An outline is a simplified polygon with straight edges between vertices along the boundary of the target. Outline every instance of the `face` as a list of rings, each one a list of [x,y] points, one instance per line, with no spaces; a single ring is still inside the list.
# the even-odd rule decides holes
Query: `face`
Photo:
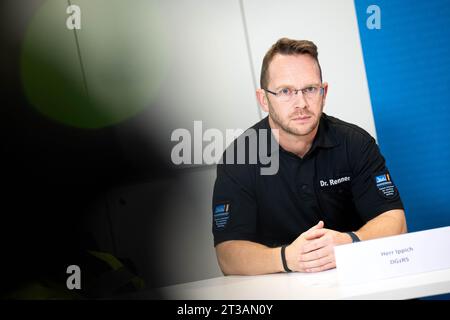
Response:
[[[305,98],[300,91],[287,102],[283,102],[277,97],[259,88],[257,92],[258,99],[263,109],[269,113],[269,117],[274,127],[285,133],[296,136],[302,136],[315,135],[320,119],[325,101],[327,90],[327,83],[321,84],[324,88],[322,95],[318,94],[315,98]],[[281,55],[277,54],[273,59],[269,66],[268,72],[269,78],[267,89],[276,93],[283,88],[302,89],[312,85],[321,85],[319,68],[316,61],[310,55]]]

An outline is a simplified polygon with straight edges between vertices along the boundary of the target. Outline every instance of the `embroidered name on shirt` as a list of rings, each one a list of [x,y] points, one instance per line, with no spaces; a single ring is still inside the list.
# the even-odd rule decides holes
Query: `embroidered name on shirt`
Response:
[[[336,179],[328,179],[328,181],[322,180],[320,180],[320,185],[321,187],[330,186],[338,185],[344,182],[347,182],[351,180],[352,179],[348,176],[346,176]]]

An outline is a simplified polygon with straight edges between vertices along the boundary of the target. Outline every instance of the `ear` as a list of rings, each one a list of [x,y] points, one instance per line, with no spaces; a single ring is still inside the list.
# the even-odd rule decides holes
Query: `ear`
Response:
[[[263,111],[268,112],[269,112],[269,106],[268,99],[264,90],[262,89],[257,89],[256,92],[256,97],[260,106]]]
[[[328,88],[328,84],[329,83],[325,82],[322,84],[323,88],[323,103],[325,104],[326,97],[327,97]]]

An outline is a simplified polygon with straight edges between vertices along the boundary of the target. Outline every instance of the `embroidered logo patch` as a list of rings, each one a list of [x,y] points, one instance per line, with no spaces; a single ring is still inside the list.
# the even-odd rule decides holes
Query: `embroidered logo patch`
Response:
[[[390,177],[389,173],[385,173],[383,174],[377,175],[375,176],[375,180],[376,186],[380,194],[386,198],[390,198],[388,199],[394,198],[397,194],[397,190],[393,182]]]
[[[229,219],[229,215],[231,207],[230,203],[222,203],[224,204],[219,204],[214,207],[214,212],[213,214],[215,226],[218,229],[224,229]]]

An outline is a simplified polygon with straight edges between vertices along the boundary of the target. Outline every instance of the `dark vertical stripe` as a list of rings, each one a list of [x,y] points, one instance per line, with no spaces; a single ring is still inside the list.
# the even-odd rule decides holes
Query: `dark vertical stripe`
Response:
[[[86,75],[81,52],[78,38],[77,31],[75,28],[73,30],[74,34],[77,51],[77,53],[80,65],[83,81],[84,86],[86,91],[87,96],[90,102],[89,90],[88,88]],[[70,0],[68,0],[68,5],[70,6],[72,5]]]
[[[256,90],[258,87],[256,79],[256,75],[255,73],[253,61],[251,48],[249,38],[247,25],[245,16],[245,12],[243,2],[243,0],[239,0],[241,14],[243,25],[244,32],[246,43],[248,56],[250,67],[251,74],[254,88]],[[262,115],[261,110],[258,104],[256,104],[258,113],[260,119],[262,119]]]

